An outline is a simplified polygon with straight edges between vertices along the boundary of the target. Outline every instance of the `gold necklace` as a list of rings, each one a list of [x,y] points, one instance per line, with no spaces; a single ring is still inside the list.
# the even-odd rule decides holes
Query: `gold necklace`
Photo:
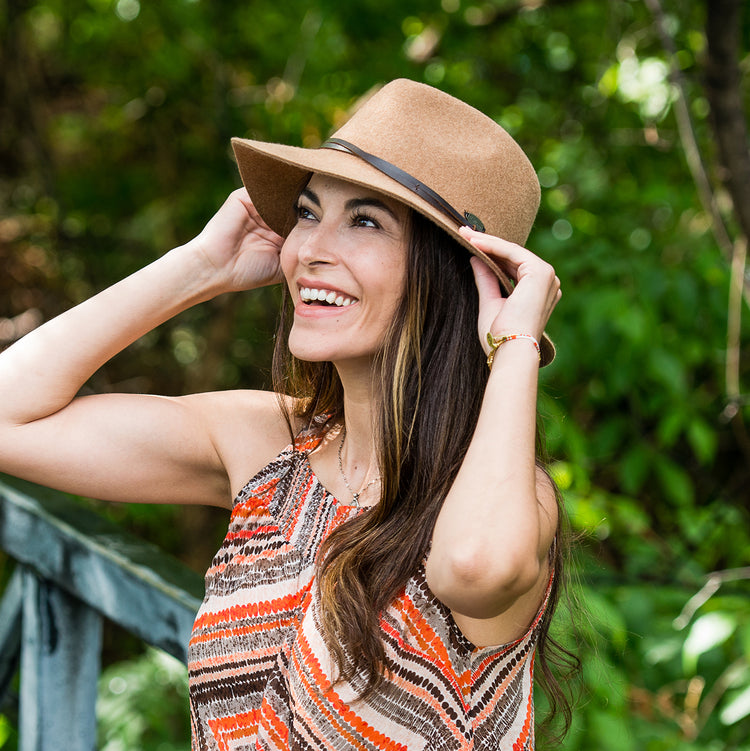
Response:
[[[372,485],[380,480],[380,476],[378,475],[365,485],[361,490],[356,493],[349,483],[343,469],[342,454],[343,447],[346,435],[345,426],[342,431],[342,438],[338,450],[338,464],[341,476],[347,488],[353,497],[353,503],[357,508],[361,508],[359,501],[359,497]]]

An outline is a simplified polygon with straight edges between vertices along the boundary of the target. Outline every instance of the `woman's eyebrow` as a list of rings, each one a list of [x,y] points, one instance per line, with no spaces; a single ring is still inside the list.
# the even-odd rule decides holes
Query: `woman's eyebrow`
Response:
[[[317,195],[314,191],[307,187],[300,192],[300,197],[305,197],[317,206],[321,207],[320,201]]]
[[[375,198],[356,198],[346,201],[345,208],[350,211],[357,209],[357,208],[368,207],[379,209],[384,211],[392,217],[394,221],[399,221],[399,219],[393,211],[383,202]]]

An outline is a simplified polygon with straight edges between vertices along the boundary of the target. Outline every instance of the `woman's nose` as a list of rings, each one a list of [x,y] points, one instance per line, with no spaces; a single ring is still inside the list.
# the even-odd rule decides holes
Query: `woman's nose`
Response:
[[[334,263],[336,260],[336,233],[327,228],[321,223],[312,231],[306,236],[299,249],[299,260],[303,263],[307,265],[326,263]]]

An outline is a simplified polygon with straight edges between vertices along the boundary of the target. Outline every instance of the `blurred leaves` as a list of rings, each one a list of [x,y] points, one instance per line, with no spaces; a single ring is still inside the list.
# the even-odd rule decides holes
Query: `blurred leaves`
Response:
[[[686,673],[691,674],[696,673],[698,661],[701,655],[722,644],[735,632],[737,625],[736,619],[727,613],[713,612],[702,616],[694,622],[683,645],[683,664]]]
[[[185,751],[190,740],[184,736],[189,723],[187,673],[185,666],[174,658],[160,651],[148,649],[145,654],[131,661],[118,663],[104,670],[100,676],[97,702],[98,748],[103,751]]]

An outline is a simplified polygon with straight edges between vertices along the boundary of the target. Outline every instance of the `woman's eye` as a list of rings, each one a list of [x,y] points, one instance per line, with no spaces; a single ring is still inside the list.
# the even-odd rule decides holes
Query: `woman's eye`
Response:
[[[315,219],[315,216],[311,210],[301,205],[297,205],[295,209],[296,215],[298,220],[307,219]]]
[[[352,223],[356,226],[371,228],[379,228],[380,226],[378,222],[370,216],[363,214],[358,214],[353,217]]]

